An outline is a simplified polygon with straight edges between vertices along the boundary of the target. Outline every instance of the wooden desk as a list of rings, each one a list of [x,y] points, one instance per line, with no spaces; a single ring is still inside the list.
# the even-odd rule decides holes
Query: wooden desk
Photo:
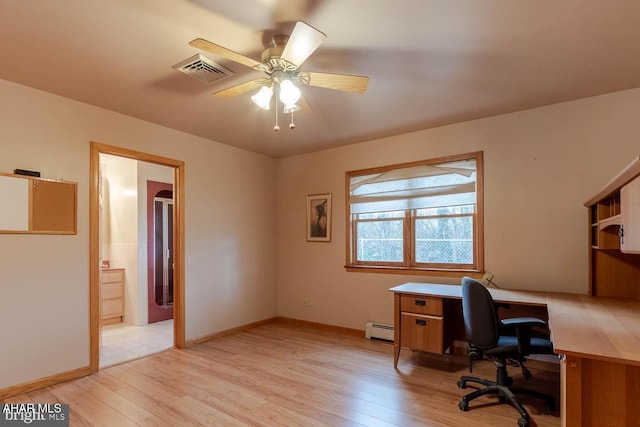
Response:
[[[640,424],[640,325],[640,301],[632,299],[596,297],[585,295],[496,289],[488,288],[495,301],[535,308],[546,308],[555,352],[562,355],[561,368],[561,414],[563,426],[624,426]],[[461,286],[453,285],[416,283],[407,283],[390,289],[394,294],[394,366],[397,366],[400,351],[403,347],[443,354],[459,331],[451,330],[459,327],[460,321],[451,316],[460,317],[457,307],[461,298]],[[433,334],[438,332],[436,327],[426,331],[428,339],[415,338],[410,335],[418,333],[407,321],[412,316],[420,318],[412,306],[418,306],[417,310],[442,307],[440,314],[424,314],[427,326],[430,319],[441,323],[442,345],[416,348],[415,343],[434,342]]]

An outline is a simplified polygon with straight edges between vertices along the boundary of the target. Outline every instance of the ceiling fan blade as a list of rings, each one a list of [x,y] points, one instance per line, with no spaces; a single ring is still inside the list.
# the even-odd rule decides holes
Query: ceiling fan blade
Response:
[[[304,73],[299,73],[299,80],[304,83],[313,86],[357,93],[364,93],[367,89],[369,78],[365,76],[358,76],[341,74],[337,74],[313,72],[308,72]],[[306,78],[308,74],[308,79]]]
[[[223,57],[246,66],[253,68],[255,68],[261,65],[261,63],[250,58],[237,53],[233,51],[213,43],[201,38],[198,38],[188,43],[189,45]]]
[[[281,59],[283,59],[298,67],[321,45],[326,38],[325,34],[301,21],[297,21],[293,31],[281,55]]]
[[[228,98],[236,96],[258,88],[268,83],[268,79],[257,79],[250,81],[237,85],[231,87],[214,93],[212,95],[218,98]]]

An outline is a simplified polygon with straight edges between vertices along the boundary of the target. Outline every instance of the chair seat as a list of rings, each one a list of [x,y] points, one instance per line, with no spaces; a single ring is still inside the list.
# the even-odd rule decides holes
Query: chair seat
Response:
[[[495,347],[493,348],[481,351],[488,356],[513,355],[518,354],[518,341],[517,337],[509,336],[500,336]],[[530,345],[530,354],[554,354],[552,343],[547,339],[532,337]]]

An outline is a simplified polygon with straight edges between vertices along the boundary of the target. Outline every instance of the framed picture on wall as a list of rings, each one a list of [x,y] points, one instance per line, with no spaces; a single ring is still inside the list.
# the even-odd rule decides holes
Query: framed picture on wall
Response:
[[[331,193],[327,194],[319,194],[307,196],[307,236],[305,240],[315,242],[331,242]]]

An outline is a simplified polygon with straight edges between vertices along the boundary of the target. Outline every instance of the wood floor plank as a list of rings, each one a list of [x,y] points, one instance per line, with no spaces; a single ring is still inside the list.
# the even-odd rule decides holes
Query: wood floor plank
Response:
[[[32,402],[37,403],[48,403],[53,404],[58,403],[62,404],[66,403],[62,401],[51,392],[51,387],[46,388],[33,391],[26,394]],[[76,411],[70,407],[69,412],[70,425],[78,427],[91,427],[92,425],[86,420]]]
[[[108,388],[91,377],[86,377],[78,380],[76,384],[88,393],[111,407],[124,414],[133,422],[138,423],[150,418],[153,418],[154,414],[139,406],[129,400],[116,392]]]
[[[133,426],[137,425],[124,415],[98,399],[89,395],[78,385],[76,380],[57,385],[51,387],[51,392],[61,401],[67,404],[85,420],[93,425],[116,425],[124,427]],[[70,422],[74,419],[70,417]]]
[[[120,389],[120,394],[131,401],[153,413],[155,417],[140,423],[140,425],[147,426],[180,426],[189,427],[198,426],[198,424],[177,412],[173,411],[171,407],[156,399],[153,396],[133,387],[129,387]]]
[[[393,346],[388,343],[302,324],[275,322],[179,350],[175,349],[105,369],[94,375],[10,398],[1,403],[70,403],[71,426],[198,426],[202,425],[247,426],[382,426],[480,426],[515,425],[519,414],[509,405],[499,404],[495,397],[484,397],[472,402],[470,412],[461,412],[457,406],[460,398],[473,389],[459,390],[456,384],[459,377],[468,374],[466,360],[457,356],[439,356],[404,351],[397,369],[393,369]],[[516,384],[526,388],[533,388],[559,396],[559,378],[557,366],[542,364],[531,367],[535,380],[526,382],[517,368],[509,368]],[[540,401],[522,399],[537,427],[556,427],[560,425],[559,413],[546,414]],[[496,369],[490,361],[474,364],[474,375],[492,379]]]

